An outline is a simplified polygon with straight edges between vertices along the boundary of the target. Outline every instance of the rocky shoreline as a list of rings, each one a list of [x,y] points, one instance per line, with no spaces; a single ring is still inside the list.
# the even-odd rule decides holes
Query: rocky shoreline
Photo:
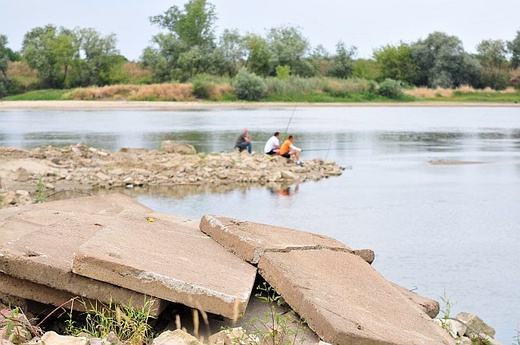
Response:
[[[93,190],[160,186],[165,187],[188,185],[201,186],[258,185],[262,186],[274,183],[288,185],[341,175],[344,168],[334,162],[315,159],[304,161],[302,166],[297,166],[293,162],[282,157],[273,157],[262,154],[250,154],[246,152],[216,153],[196,153],[193,146],[171,141],[163,141],[160,150],[149,150],[141,148],[122,148],[116,153],[80,144],[59,148],[50,146],[28,150],[0,146],[0,193],[3,206],[28,204],[35,200],[38,193],[53,191],[89,191]]]

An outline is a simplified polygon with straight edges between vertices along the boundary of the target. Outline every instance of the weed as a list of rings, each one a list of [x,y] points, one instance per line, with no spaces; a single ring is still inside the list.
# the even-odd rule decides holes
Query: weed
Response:
[[[20,308],[16,307],[17,308],[5,308],[0,310],[0,326],[2,335],[2,339],[5,339],[14,344],[24,344],[26,343],[35,336],[42,336],[42,331],[37,327],[32,325]]]
[[[446,330],[449,333],[451,333],[451,327],[448,321],[451,317],[450,315],[451,311],[452,303],[448,298],[446,294],[446,292],[444,292],[444,296],[440,297],[445,307],[441,307],[440,310],[443,315],[441,319],[440,318],[442,328]]]
[[[85,333],[93,337],[104,338],[111,333],[115,334],[119,340],[131,344],[145,344],[152,336],[152,327],[148,324],[149,319],[153,318],[150,313],[153,306],[154,300],[146,300],[144,305],[140,310],[135,309],[130,306],[122,306],[111,303],[107,305],[97,301],[95,305],[87,306],[85,301],[80,301],[87,312],[83,326],[77,326],[76,322],[72,320],[72,311],[69,315],[69,319],[66,323],[66,334],[75,336],[81,333]]]
[[[37,185],[36,194],[36,203],[43,203],[46,201],[47,197],[47,193],[42,179],[41,177],[38,181]]]
[[[285,312],[280,311],[284,303],[283,299],[275,290],[275,289],[265,282],[257,287],[257,292],[255,296],[264,302],[269,303],[270,311],[261,316],[253,318],[248,322],[247,328],[252,329],[251,335],[255,338],[259,340],[261,344],[274,345],[288,345],[292,344],[303,343],[304,339],[299,340],[298,334],[302,328],[304,321],[296,315],[293,311]]]

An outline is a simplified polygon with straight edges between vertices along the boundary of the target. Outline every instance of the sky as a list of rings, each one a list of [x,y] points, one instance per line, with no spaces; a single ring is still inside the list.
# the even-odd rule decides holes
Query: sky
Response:
[[[313,48],[321,44],[331,53],[335,52],[336,43],[342,42],[348,47],[355,47],[357,52],[356,58],[371,58],[374,50],[389,45],[414,42],[438,31],[457,37],[462,41],[465,51],[471,53],[476,52],[475,47],[484,39],[512,41],[520,29],[520,0],[359,0],[355,1],[339,0],[207,0],[215,6],[217,15],[216,28],[217,37],[225,29],[237,29],[241,34],[254,33],[265,36],[268,29],[286,26],[297,27]],[[117,47],[128,60],[138,60],[144,48],[151,45],[150,39],[161,30],[149,22],[149,17],[163,13],[174,5],[184,9],[185,0],[0,0],[0,34],[7,36],[8,47],[16,51],[20,50],[24,34],[36,27],[42,27],[49,24],[70,29],[79,28],[93,28],[103,35],[116,34]]]

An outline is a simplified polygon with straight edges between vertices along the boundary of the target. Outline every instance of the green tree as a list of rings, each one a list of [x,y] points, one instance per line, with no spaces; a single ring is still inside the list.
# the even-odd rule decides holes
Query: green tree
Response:
[[[336,45],[336,54],[332,58],[331,63],[327,72],[328,75],[334,77],[339,78],[346,79],[352,76],[353,70],[353,57],[357,54],[357,49],[354,47],[347,48],[344,42],[339,41]]]
[[[269,68],[270,68],[269,64],[271,53],[270,53],[267,40],[260,36],[255,34],[249,34],[244,37],[244,43],[246,51],[246,60],[245,64],[247,69],[251,72],[261,76],[267,76],[270,72]]]
[[[200,73],[209,73],[216,70],[221,72],[223,68],[223,56],[221,51],[215,52],[214,24],[216,17],[214,6],[205,0],[192,0],[185,4],[183,11],[176,6],[171,7],[163,14],[151,17],[150,22],[170,31],[167,34],[161,33],[152,38],[155,47],[147,47],[144,51],[141,59],[144,65],[151,69],[154,80],[159,82],[180,81],[185,81]],[[210,64],[214,62],[219,64],[216,66]]]
[[[515,69],[519,67],[520,67],[520,31],[517,31],[515,38],[511,41],[507,42],[507,46],[510,54],[511,54],[510,64],[511,68]]]
[[[52,25],[46,25],[48,26],[35,28],[25,34],[22,45],[22,54],[30,67],[36,69],[38,73],[38,77],[42,87],[57,88],[63,88],[74,59],[78,58],[78,39],[72,31],[62,27],[58,29]]]
[[[218,46],[218,50],[217,54],[221,54],[223,58],[229,65],[229,75],[234,76],[238,71],[243,66],[247,51],[246,49],[245,40],[239,33],[236,29],[233,30],[225,29],[223,33],[220,38]]]
[[[117,41],[114,33],[103,38],[98,31],[91,28],[78,28],[74,31],[78,40],[79,58],[74,60],[74,67],[70,77],[69,86],[88,86],[95,85],[102,86],[122,82],[125,77],[123,71],[123,67],[125,60],[120,54],[116,46]]]
[[[143,66],[150,69],[152,74],[152,79],[156,82],[169,82],[177,80],[180,80],[183,73],[178,65],[178,61],[182,53],[188,50],[185,44],[177,38],[171,33],[160,33],[151,38],[155,46],[147,47],[143,52],[141,59]]]
[[[157,24],[161,27],[166,29],[175,35],[180,40],[189,47],[199,46],[203,48],[213,48],[215,39],[214,30],[214,24],[217,18],[214,5],[204,0],[191,0],[184,5],[183,11],[176,6],[172,6],[163,14],[151,17],[150,20],[153,24]]]
[[[450,36],[441,32],[434,32],[425,39],[416,42],[410,45],[411,53],[417,67],[417,77],[415,81],[415,85],[423,86],[452,88],[464,85],[478,86],[480,79],[480,66],[479,62],[464,51],[461,40],[455,36]]]
[[[372,59],[358,59],[353,61],[353,70],[352,77],[357,78],[368,80],[375,80],[379,79],[380,74],[378,66],[376,61]]]
[[[273,28],[268,31],[267,36],[268,47],[270,52],[270,69],[269,74],[274,75],[276,66],[289,66],[293,74],[298,75],[307,75],[309,66],[304,61],[304,59],[308,53],[310,45],[308,41],[302,34],[298,28],[286,26],[288,27],[283,27]]]
[[[483,40],[478,44],[476,49],[478,54],[477,57],[479,60],[482,67],[481,80],[483,87],[490,87],[496,90],[501,90],[506,88],[509,81],[509,63],[507,57],[508,50],[506,42],[499,40]]]
[[[379,80],[392,79],[401,81],[411,85],[414,83],[416,77],[417,67],[412,56],[412,51],[409,45],[402,43],[398,46],[387,45],[374,51],[373,55],[376,61],[379,72]]]
[[[309,59],[314,66],[317,75],[325,75],[329,67],[331,58],[330,54],[322,44],[321,44],[313,48],[311,53]]]
[[[0,98],[4,97],[7,93],[9,86],[9,78],[7,72],[8,64],[10,60],[9,54],[7,46],[6,46],[8,41],[6,35],[0,35]]]

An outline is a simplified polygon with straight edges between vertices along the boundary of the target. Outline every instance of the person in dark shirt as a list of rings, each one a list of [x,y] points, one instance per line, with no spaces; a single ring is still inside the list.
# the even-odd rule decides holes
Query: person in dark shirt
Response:
[[[251,140],[251,136],[248,131],[245,127],[242,132],[238,137],[235,144],[235,148],[238,148],[240,153],[241,152],[247,149],[248,153],[251,154],[252,150],[252,145],[250,141]]]

